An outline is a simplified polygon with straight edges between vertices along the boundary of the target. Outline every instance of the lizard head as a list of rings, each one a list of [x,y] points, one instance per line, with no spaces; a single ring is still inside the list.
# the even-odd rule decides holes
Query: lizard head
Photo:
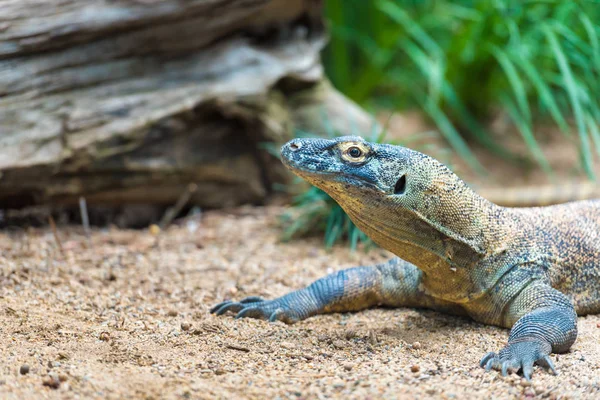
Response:
[[[370,198],[376,198],[394,195],[400,199],[414,183],[412,179],[408,182],[407,177],[410,167],[410,159],[413,151],[402,147],[370,143],[359,137],[348,136],[332,139],[294,139],[283,146],[281,150],[283,163],[297,175],[332,195],[343,194],[358,196],[364,195]]]
[[[370,143],[359,137],[348,136],[332,139],[321,139],[305,138],[292,140],[283,146],[281,150],[283,163],[296,174],[326,192],[338,202],[357,226],[383,247],[418,265],[414,258],[405,254],[428,250],[446,261],[453,258],[451,253],[459,253],[469,258],[475,257],[484,250],[485,231],[490,209],[493,205],[477,195],[461,180],[442,163],[424,154],[404,147],[385,144]]]

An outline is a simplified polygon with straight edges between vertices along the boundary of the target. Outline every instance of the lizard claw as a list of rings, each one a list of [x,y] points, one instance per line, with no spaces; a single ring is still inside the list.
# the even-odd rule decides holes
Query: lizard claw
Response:
[[[244,308],[236,314],[235,319],[246,318],[266,319],[265,318],[265,313],[260,308],[256,307],[248,307]]]
[[[480,367],[485,368],[488,372],[491,368],[493,360],[496,356],[496,353],[492,352],[488,352],[481,360],[480,363]]]
[[[271,300],[266,300],[257,296],[250,296],[238,302],[228,300],[220,303],[211,308],[210,312],[217,315],[222,315],[229,311],[236,312],[235,319],[246,318],[267,319],[271,322],[278,321],[282,321],[286,323],[293,323],[300,319],[294,311],[285,305],[285,302],[279,299]]]
[[[214,306],[210,309],[210,313],[218,315],[221,315],[228,311],[232,311],[237,312],[241,311],[244,307],[250,303],[256,303],[265,301],[262,297],[256,296],[251,296],[245,298],[238,302],[235,302],[231,300],[226,300]]]
[[[221,303],[220,303],[213,307],[210,311],[212,313],[217,315],[221,315],[227,312],[228,311],[232,311],[237,312],[243,309],[244,305],[240,303],[231,301],[226,301]]]
[[[541,359],[537,361],[538,364],[545,368],[549,370],[554,374],[552,375],[558,375],[558,373],[556,370],[552,361],[548,355],[546,355]]]
[[[480,360],[480,366],[488,371],[492,369],[500,370],[503,376],[507,376],[509,371],[517,371],[521,370],[525,379],[530,382],[533,369],[534,362],[550,370],[556,375],[556,371],[552,362],[549,357],[550,345],[536,338],[532,338],[515,342],[509,344],[497,354],[493,352],[488,353]]]

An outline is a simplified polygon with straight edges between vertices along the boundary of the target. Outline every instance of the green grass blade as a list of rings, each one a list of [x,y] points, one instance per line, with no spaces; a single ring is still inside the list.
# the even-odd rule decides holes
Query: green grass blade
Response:
[[[600,42],[598,34],[597,29],[592,22],[588,15],[584,13],[580,13],[579,17],[586,31],[592,51],[593,59],[593,64],[596,70],[600,70]]]
[[[493,153],[507,159],[518,160],[519,158],[505,148],[494,141],[489,133],[482,126],[470,113],[449,83],[446,83],[443,87],[442,95],[445,101],[458,116],[460,120],[474,136],[477,141],[488,149]]]
[[[377,3],[377,7],[386,14],[393,20],[402,26],[430,55],[441,56],[443,53],[438,44],[423,30],[421,26],[414,21],[397,3],[387,0],[379,0]]]
[[[595,120],[593,116],[589,113],[586,117],[587,122],[592,140],[594,144],[596,151],[598,157],[600,158],[600,133],[599,122]]]
[[[426,99],[423,105],[424,109],[437,125],[441,132],[451,145],[472,169],[480,173],[484,173],[485,169],[480,163],[471,151],[462,137],[457,131],[447,116],[431,99]]]
[[[388,117],[385,123],[381,128],[379,133],[375,136],[375,143],[383,143],[388,133],[388,131],[389,125],[394,114],[395,113],[391,112]]]
[[[560,34],[562,36],[569,42],[582,51],[587,58],[593,53],[593,47],[585,41],[579,38],[579,36],[575,33],[566,25],[557,21],[552,21],[547,24],[551,25],[555,32]]]
[[[552,169],[533,134],[530,125],[523,116],[521,116],[517,108],[508,96],[504,96],[500,99],[501,103],[508,113],[520,132],[529,150],[533,155],[537,163],[539,164],[543,171],[549,175],[553,175]]]
[[[542,28],[551,47],[563,79],[565,88],[568,94],[575,118],[580,140],[580,149],[582,156],[582,160],[584,169],[589,178],[595,179],[595,175],[592,166],[591,152],[588,143],[588,137],[584,120],[583,111],[579,99],[578,92],[579,90],[566,57],[555,34],[547,23]]]
[[[350,224],[349,229],[350,235],[349,233],[350,239],[350,247],[352,251],[355,251],[360,238],[360,230],[349,220],[348,220]]]
[[[490,50],[502,68],[512,88],[521,113],[528,124],[531,125],[531,114],[524,85],[515,67],[506,52],[497,46],[495,45],[491,45]]]
[[[333,68],[330,69],[336,72],[331,78],[335,86],[343,90],[345,88],[350,86],[351,79],[349,50],[347,44],[342,38],[332,35],[328,45],[330,54],[329,63],[333,64]],[[344,25],[345,16],[343,7],[341,7],[341,0],[326,2],[328,17],[337,25]]]
[[[550,88],[541,76],[532,62],[528,58],[521,55],[518,65],[534,86],[539,96],[541,104],[546,108],[562,132],[567,134],[569,137],[569,127],[560,109]]]
[[[450,144],[472,169],[480,173],[484,173],[485,169],[476,158],[443,110],[439,107],[432,97],[422,95],[417,98],[420,98],[420,102],[426,113],[430,116],[446,139]],[[410,59],[426,74],[428,63],[428,58],[422,50],[411,41],[406,42],[405,50]]]

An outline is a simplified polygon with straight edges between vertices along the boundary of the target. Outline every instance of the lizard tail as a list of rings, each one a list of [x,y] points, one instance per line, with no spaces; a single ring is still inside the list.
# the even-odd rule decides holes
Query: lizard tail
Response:
[[[498,205],[510,207],[522,207],[543,206],[562,203],[600,198],[600,184],[593,182],[581,182],[579,183],[570,183],[563,185],[553,185],[537,186],[518,188],[482,188],[476,191],[481,196]]]

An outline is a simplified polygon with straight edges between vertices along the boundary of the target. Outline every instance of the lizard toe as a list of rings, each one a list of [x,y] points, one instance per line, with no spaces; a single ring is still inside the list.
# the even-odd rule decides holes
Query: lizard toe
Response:
[[[533,371],[533,365],[537,363],[556,373],[553,364],[549,357],[549,345],[536,338],[532,338],[510,343],[503,349],[498,354],[491,352],[485,355],[479,365],[489,371],[493,369],[501,371],[502,375],[505,376],[512,371],[522,371],[524,378],[530,381]]]
[[[489,352],[481,359],[480,363],[480,367],[485,368],[489,362],[490,361],[494,361],[492,360],[496,357],[496,353],[494,352]]]
[[[217,304],[210,309],[210,313],[214,314],[215,313],[222,307],[225,305],[232,303],[234,302],[230,300],[227,300]]]
[[[228,302],[224,304],[223,304],[213,312],[215,314],[219,316],[225,314],[227,311],[238,312],[244,309],[244,305],[238,302]]]
[[[266,318],[266,314],[262,308],[258,307],[247,307],[238,312],[238,313],[235,317],[235,319],[246,318],[265,319]]]
[[[239,302],[229,301],[222,302],[211,309],[211,313],[218,315],[222,315],[229,311],[237,313],[234,319],[248,318],[263,319],[267,319],[272,322],[277,321],[281,321],[287,323],[293,323],[300,319],[297,313],[280,300],[265,300],[257,296],[253,296],[240,300]]]
[[[542,358],[538,360],[537,359],[537,364],[541,366],[547,370],[551,371],[553,375],[558,375],[558,373],[556,370],[552,361],[548,355],[547,355]]]
[[[519,360],[515,359],[509,359],[511,360],[506,360],[502,361],[501,370],[502,376],[507,376],[510,371],[510,373],[514,372],[517,372],[520,368],[520,364]]]
[[[524,377],[527,381],[531,381],[531,377],[533,372],[533,368],[534,362],[530,360],[527,361],[522,363],[522,372]]]

